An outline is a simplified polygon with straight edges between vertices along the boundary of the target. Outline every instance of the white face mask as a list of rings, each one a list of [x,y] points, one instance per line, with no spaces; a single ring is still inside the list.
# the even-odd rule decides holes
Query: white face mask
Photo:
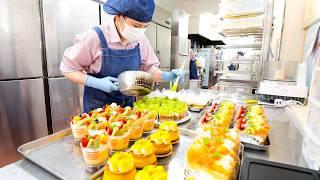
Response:
[[[146,28],[137,28],[130,26],[127,24],[126,23],[123,17],[121,16],[122,20],[123,18],[124,24],[124,28],[121,34],[122,34],[122,35],[126,40],[130,42],[135,41],[136,41],[141,38],[144,34],[146,30]]]

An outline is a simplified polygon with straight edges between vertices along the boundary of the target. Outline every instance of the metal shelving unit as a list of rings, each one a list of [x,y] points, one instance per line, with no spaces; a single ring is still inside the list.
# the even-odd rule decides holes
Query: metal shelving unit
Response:
[[[224,9],[220,14],[222,22],[222,31],[219,33],[227,39],[232,39],[245,37],[253,39],[256,41],[251,41],[247,43],[228,44],[224,46],[219,46],[221,52],[216,61],[217,65],[218,83],[215,85],[224,89],[229,89],[236,86],[238,90],[242,85],[245,92],[253,92],[258,87],[261,75],[262,62],[266,61],[268,51],[271,37],[272,21],[273,0],[255,0],[256,10],[255,12],[246,11],[246,3],[242,3],[234,1],[230,4],[227,2],[222,1],[222,6]],[[255,50],[260,55],[244,59],[223,58],[222,55],[225,51],[231,49],[238,50]],[[229,71],[231,64],[240,69]],[[245,67],[244,70],[238,67]],[[239,12],[234,11],[238,8]],[[232,6],[229,9],[228,6]],[[247,89],[251,87],[251,90]]]

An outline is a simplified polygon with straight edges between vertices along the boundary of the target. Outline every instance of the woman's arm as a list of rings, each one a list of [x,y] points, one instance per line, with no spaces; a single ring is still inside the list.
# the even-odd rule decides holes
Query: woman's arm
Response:
[[[78,72],[61,72],[62,74],[73,82],[81,85],[85,85],[86,79],[87,79],[87,75],[84,73],[80,71],[76,71]]]

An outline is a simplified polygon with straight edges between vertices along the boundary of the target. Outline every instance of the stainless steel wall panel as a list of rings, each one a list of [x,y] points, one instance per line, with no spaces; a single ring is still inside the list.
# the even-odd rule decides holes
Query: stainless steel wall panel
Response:
[[[81,110],[79,94],[80,89],[78,85],[72,82],[66,78],[53,78],[49,79],[49,86],[50,100],[51,112],[53,132],[57,132],[67,128],[70,126],[70,119],[72,115],[76,115],[83,111]]]
[[[44,95],[43,83],[43,79],[32,79],[28,80],[0,81],[0,155],[0,167],[18,160],[20,156],[17,152],[17,148],[21,145],[32,140],[48,135],[47,124]]]
[[[156,52],[157,46],[157,24],[156,24],[152,22],[151,22],[146,31],[145,34],[149,40],[151,44],[151,45],[155,52]]]
[[[62,59],[65,49],[71,46],[73,42],[75,35],[83,32],[99,24],[99,4],[93,1],[87,0],[43,0],[43,6],[44,22],[46,45],[46,49],[48,69],[48,77],[62,76],[59,70],[60,63]]]
[[[160,64],[160,68],[164,68],[168,69],[170,68],[171,50],[171,30],[165,27],[158,25],[157,26],[157,52],[159,55]]]
[[[41,47],[40,25],[38,0],[21,1],[19,0],[1,0],[0,3],[0,79],[13,79],[31,77],[39,77],[43,75],[42,70]]]

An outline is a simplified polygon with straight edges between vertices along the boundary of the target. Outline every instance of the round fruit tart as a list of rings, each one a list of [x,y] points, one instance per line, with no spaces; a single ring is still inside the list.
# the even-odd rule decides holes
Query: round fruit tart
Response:
[[[134,160],[132,154],[131,154],[127,152],[117,152],[113,154],[113,155],[108,161],[107,165],[104,172],[103,179],[104,180],[135,180],[136,170],[134,164]]]
[[[150,165],[145,167],[140,171],[136,174],[135,179],[136,180],[168,180],[168,176],[163,166],[158,166]]]
[[[84,159],[84,160],[88,165],[93,166],[98,166],[104,164],[107,160],[109,155],[108,136],[103,134],[99,135],[91,136],[86,136],[81,139],[81,147]]]
[[[133,155],[134,159],[134,163],[136,167],[137,168],[141,169],[146,166],[148,165],[152,165],[156,164],[157,161],[154,150],[153,145],[149,140],[141,139],[137,141],[131,146],[130,150]]]
[[[171,138],[170,134],[167,131],[159,130],[153,134],[150,135],[149,140],[152,142],[154,149],[156,155],[164,155],[169,154],[172,150]]]
[[[170,134],[171,138],[171,142],[174,143],[178,141],[179,139],[179,133],[177,125],[177,123],[173,121],[166,121],[162,123],[161,123],[159,127],[160,130],[162,130],[166,131]]]

